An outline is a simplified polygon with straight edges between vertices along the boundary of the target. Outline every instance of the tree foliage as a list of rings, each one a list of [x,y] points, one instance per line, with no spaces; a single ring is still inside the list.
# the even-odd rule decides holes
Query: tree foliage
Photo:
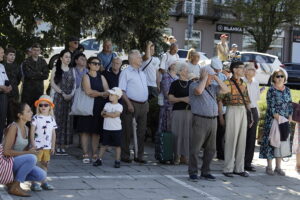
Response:
[[[73,36],[84,37],[89,30],[97,30],[97,35],[98,39],[108,38],[121,47],[126,49],[135,48],[142,48],[145,41],[150,40],[157,42],[161,41],[161,33],[166,24],[171,6],[175,0],[142,0],[138,1],[134,0],[57,0],[0,0],[0,45],[5,47],[10,45],[16,48],[20,59],[24,56],[24,51],[35,42],[39,42],[45,47],[51,47],[55,45],[62,44],[69,35]],[[39,35],[36,34],[37,24],[38,19],[51,24],[50,30]]]
[[[248,33],[252,36],[255,42],[254,45],[257,51],[262,52],[266,52],[269,48],[274,38],[274,33],[276,36],[276,29],[287,24],[292,24],[299,15],[300,13],[300,0],[251,0],[247,1],[243,0],[234,0],[229,3],[231,7],[233,12],[237,19],[236,25],[240,26],[245,28]]]

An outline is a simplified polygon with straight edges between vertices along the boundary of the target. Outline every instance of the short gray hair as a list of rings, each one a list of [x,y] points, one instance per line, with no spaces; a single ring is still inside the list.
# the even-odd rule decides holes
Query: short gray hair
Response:
[[[122,61],[122,59],[118,56],[117,56],[113,58],[113,61],[118,60]]]
[[[140,54],[140,51],[136,49],[134,49],[130,51],[128,55],[128,60],[130,61],[135,55]]]
[[[187,67],[188,67],[188,64],[185,62],[176,62],[176,69],[177,73],[181,72],[181,71]]]

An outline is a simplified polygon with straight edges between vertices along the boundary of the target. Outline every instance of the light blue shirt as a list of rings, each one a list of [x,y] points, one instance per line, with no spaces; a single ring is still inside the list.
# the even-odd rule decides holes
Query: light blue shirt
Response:
[[[147,81],[145,73],[140,69],[136,69],[131,66],[129,66],[121,72],[119,79],[119,88],[125,92],[129,99],[131,99],[135,101],[143,102],[147,101],[148,97],[148,92]]]
[[[112,59],[117,56],[116,53],[112,52],[112,53],[107,54],[103,52],[101,52],[96,56],[101,60],[102,66],[106,69],[104,70],[109,70],[107,69],[111,68],[112,64]]]

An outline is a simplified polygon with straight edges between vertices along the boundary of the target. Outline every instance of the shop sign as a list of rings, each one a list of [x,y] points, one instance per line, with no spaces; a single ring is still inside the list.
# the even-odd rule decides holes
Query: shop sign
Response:
[[[243,28],[241,27],[231,25],[223,24],[217,24],[216,27],[216,31],[219,32],[235,33],[239,33],[243,34]]]

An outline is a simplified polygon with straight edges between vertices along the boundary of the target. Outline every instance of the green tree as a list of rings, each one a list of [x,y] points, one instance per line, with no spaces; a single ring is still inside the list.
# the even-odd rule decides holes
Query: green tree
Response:
[[[299,15],[300,13],[300,0],[247,0],[249,1],[241,0],[232,0],[229,4],[235,17],[237,18],[236,25],[240,26],[245,28],[248,33],[252,36],[255,42],[254,45],[258,52],[266,52],[268,49],[274,38],[274,33],[276,36],[276,30],[282,26],[292,24]]]

